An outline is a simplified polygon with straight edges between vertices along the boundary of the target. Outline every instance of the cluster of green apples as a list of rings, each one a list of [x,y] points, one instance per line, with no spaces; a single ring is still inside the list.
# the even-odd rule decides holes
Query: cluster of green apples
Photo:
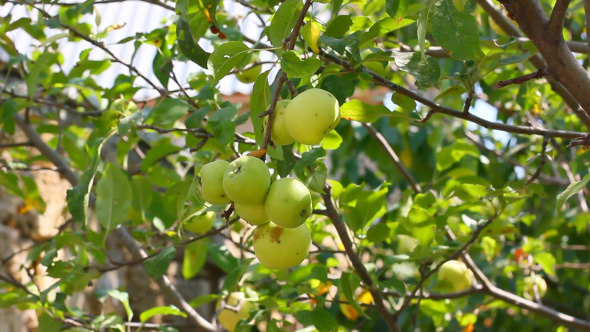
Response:
[[[252,225],[257,226],[253,236],[255,253],[261,264],[272,269],[284,269],[298,265],[307,257],[311,243],[311,234],[305,222],[312,213],[312,199],[311,194],[307,187],[300,181],[292,178],[281,178],[271,183],[271,176],[269,168],[261,159],[251,156],[243,156],[231,162],[219,160],[204,165],[200,172],[200,184],[199,189],[204,199],[211,204],[228,204],[233,202],[235,211],[240,217]]]
[[[287,145],[296,142],[310,145],[319,144],[327,134],[337,126],[340,120],[340,108],[337,99],[329,92],[322,89],[314,88],[305,91],[296,96],[291,100],[283,100],[278,102],[275,109],[273,124],[271,131],[271,137],[274,143],[280,145]]]

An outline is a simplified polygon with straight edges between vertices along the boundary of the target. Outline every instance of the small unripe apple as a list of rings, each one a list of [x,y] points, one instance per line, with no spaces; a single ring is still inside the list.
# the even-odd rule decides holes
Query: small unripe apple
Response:
[[[187,230],[194,233],[205,233],[209,231],[212,227],[216,219],[216,213],[213,211],[209,211],[200,215],[196,215],[191,218],[185,222],[184,227]]]
[[[264,204],[249,205],[234,203],[234,208],[237,214],[243,219],[252,225],[261,225],[267,223],[269,219],[266,214]]]
[[[438,271],[438,277],[439,281],[445,281],[451,285],[453,290],[456,292],[468,289],[472,286],[472,273],[464,263],[460,261],[455,260],[451,260],[446,262],[442,265]]]
[[[536,284],[538,294],[540,298],[544,297],[547,291],[547,284],[545,280],[540,276],[533,276],[535,277],[530,276],[523,278],[524,284],[524,297],[530,300],[535,300],[534,285]]]
[[[288,145],[293,143],[296,141],[289,134],[287,130],[287,125],[285,118],[285,114],[286,108],[290,101],[291,100],[282,100],[277,103],[275,110],[274,116],[273,125],[271,129],[271,137],[274,143],[280,145]]]
[[[236,77],[240,82],[245,83],[254,83],[260,74],[262,69],[261,65],[254,65],[256,66],[251,66],[251,67],[244,70],[240,70],[236,73]]]
[[[223,327],[228,331],[233,332],[235,329],[239,321],[243,319],[247,319],[250,315],[251,311],[256,309],[255,304],[247,300],[245,294],[242,292],[232,292],[224,299],[225,301],[224,308],[220,312],[218,316],[218,320]],[[221,299],[217,304],[216,308],[219,309],[221,303]]]
[[[261,264],[270,269],[284,269],[293,267],[301,263],[308,255],[311,243],[311,234],[306,224],[303,224],[296,228],[286,228],[279,226],[272,222],[256,227],[253,238],[253,245],[255,253]]]
[[[134,102],[130,100],[121,99],[117,99],[111,104],[110,109],[120,112],[126,115],[130,115],[134,113],[138,110],[137,104]]]
[[[288,228],[293,228],[298,227],[305,222],[312,213],[312,200],[311,195],[308,189],[303,183],[296,179],[290,178],[285,178],[274,181],[271,185],[264,204],[265,208],[266,214],[271,221],[280,226]]]
[[[223,179],[226,169],[230,163],[223,160],[218,160],[207,164],[202,167],[200,173],[200,184],[199,189],[204,199],[211,204],[227,204],[231,202],[230,198],[225,194],[223,186]]]
[[[336,127],[340,119],[340,108],[337,99],[329,92],[321,89],[313,88],[303,92],[292,99],[285,111],[285,122],[288,133],[297,142],[310,145],[320,143],[327,133]]]
[[[270,186],[271,179],[269,169],[263,161],[255,157],[249,156],[243,156],[231,162],[227,167],[223,176],[223,188],[227,197],[236,203],[249,205],[262,204]]]

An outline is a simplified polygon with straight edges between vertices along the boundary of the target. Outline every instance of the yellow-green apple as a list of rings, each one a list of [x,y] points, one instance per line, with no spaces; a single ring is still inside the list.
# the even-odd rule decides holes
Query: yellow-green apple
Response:
[[[221,325],[228,331],[233,332],[241,319],[246,319],[250,316],[250,312],[256,309],[256,305],[251,301],[248,300],[243,292],[231,292],[224,300],[224,305],[217,318]],[[219,309],[221,303],[221,299],[217,304],[217,309]]]
[[[283,100],[278,102],[275,109],[274,116],[273,125],[271,129],[271,137],[274,143],[280,145],[288,145],[293,143],[296,141],[290,135],[287,130],[287,124],[285,118],[285,114],[286,108],[290,101],[291,100]]]
[[[251,83],[255,82],[259,75],[260,75],[262,67],[258,63],[258,65],[251,66],[248,68],[239,70],[236,74],[236,77],[240,82],[245,83]]]
[[[313,88],[303,92],[292,99],[287,106],[285,112],[285,122],[288,133],[295,141],[305,144],[316,144],[320,143],[327,133],[336,127],[340,119],[340,108],[337,99],[329,92],[321,89]]]
[[[290,178],[283,178],[272,183],[269,190],[264,203],[266,214],[271,221],[280,226],[288,228],[295,228],[303,224],[312,213],[312,198],[308,189],[303,183],[296,179]]]
[[[547,291],[547,284],[545,280],[541,276],[535,275],[534,277],[530,276],[523,278],[524,286],[524,297],[530,300],[535,299],[534,286],[536,285],[538,294],[540,298],[544,297]]]
[[[211,204],[229,204],[231,201],[224,191],[223,184],[223,179],[226,169],[230,163],[228,161],[220,160],[216,160],[205,165],[201,168],[200,175],[200,184],[199,189],[204,199]]]
[[[231,162],[227,167],[223,176],[223,188],[226,195],[235,203],[253,205],[262,203],[270,186],[271,179],[269,169],[263,161],[255,157],[249,156],[243,156]]]
[[[296,266],[302,262],[308,255],[311,243],[311,234],[306,224],[303,224],[296,228],[285,228],[270,222],[256,228],[253,238],[253,245],[255,253],[261,264],[270,269],[284,269]]]
[[[196,215],[185,221],[184,226],[185,229],[194,233],[205,233],[209,231],[212,227],[216,219],[216,213],[213,211],[209,211],[203,214]]]
[[[237,214],[243,219],[252,225],[261,225],[267,223],[269,220],[266,214],[264,204],[249,205],[234,203],[234,208]]]
[[[446,282],[452,286],[452,290],[456,292],[468,289],[472,286],[472,273],[463,262],[455,260],[449,260],[442,265],[438,271],[438,280]]]

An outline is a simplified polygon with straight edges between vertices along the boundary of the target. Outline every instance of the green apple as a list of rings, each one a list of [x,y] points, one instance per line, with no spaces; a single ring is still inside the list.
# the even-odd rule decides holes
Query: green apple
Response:
[[[189,231],[195,233],[205,233],[209,231],[212,227],[216,219],[216,213],[213,211],[209,211],[203,214],[196,215],[187,220],[184,224],[184,228]]]
[[[266,214],[264,204],[249,205],[234,203],[234,208],[237,214],[243,219],[252,225],[261,225],[267,223],[269,219]]]
[[[225,303],[217,318],[220,324],[228,331],[233,332],[240,320],[246,319],[250,316],[250,312],[256,309],[256,307],[254,303],[246,299],[246,295],[242,292],[232,292],[224,299]],[[221,299],[217,304],[216,308],[219,309],[221,303]]]
[[[296,266],[302,262],[308,255],[311,243],[311,234],[306,224],[303,224],[296,228],[285,228],[270,222],[256,228],[253,237],[253,245],[255,253],[261,264],[270,269],[284,269]]]
[[[269,169],[263,161],[255,157],[249,156],[243,156],[231,162],[227,167],[223,176],[223,188],[225,193],[230,199],[236,203],[249,205],[262,204],[270,186],[271,179]]]
[[[223,160],[216,160],[205,165],[201,168],[200,175],[201,176],[199,189],[204,199],[211,204],[227,204],[231,202],[230,198],[225,194],[223,186],[223,179],[226,169],[230,163]]]
[[[340,110],[338,101],[330,92],[321,89],[313,88],[303,92],[292,99],[285,109],[285,122],[288,133],[297,142],[311,145],[320,143],[327,133],[336,127],[340,119]]]
[[[275,109],[274,116],[273,125],[271,129],[271,137],[274,143],[280,145],[288,145],[293,143],[296,141],[289,134],[287,130],[287,124],[285,118],[285,112],[290,100],[283,100],[278,102]]]
[[[544,297],[547,291],[547,284],[545,280],[541,276],[535,275],[534,277],[530,276],[523,278],[524,284],[524,297],[530,300],[535,300],[534,285],[536,284],[538,294],[540,298]]]
[[[130,100],[120,99],[114,100],[109,109],[114,110],[122,113],[125,115],[130,115],[134,113],[138,110],[136,103]]]
[[[454,292],[456,292],[468,289],[472,286],[472,273],[463,262],[455,260],[451,260],[446,262],[442,265],[438,271],[438,277],[439,281],[445,281],[451,285]]]
[[[245,83],[251,83],[255,82],[259,75],[260,75],[262,67],[261,65],[254,65],[256,66],[251,66],[248,68],[244,70],[240,70],[236,73],[236,77],[240,82]]]
[[[303,183],[296,179],[290,178],[285,178],[274,181],[271,185],[264,204],[265,208],[266,214],[271,221],[280,226],[288,228],[295,228],[303,224],[312,213],[312,198],[308,189]]]

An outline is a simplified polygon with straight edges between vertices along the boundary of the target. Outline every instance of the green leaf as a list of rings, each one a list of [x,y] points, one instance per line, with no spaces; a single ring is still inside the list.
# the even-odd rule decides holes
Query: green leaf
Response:
[[[154,125],[164,125],[164,126],[172,124],[179,119],[187,114],[188,109],[189,111],[189,106],[184,100],[170,98],[166,98],[161,100],[152,110],[149,116]]]
[[[237,41],[232,41],[223,44],[216,48],[209,58],[207,63],[207,67],[213,74],[215,79],[215,83],[219,82],[220,79],[227,75],[230,71],[236,67],[248,56],[249,48],[244,43]]]
[[[14,100],[8,99],[0,104],[0,120],[2,124],[2,131],[7,133],[14,136],[15,130],[15,125],[14,116],[18,113],[18,109],[17,104]]]
[[[334,150],[338,149],[343,141],[342,137],[338,133],[336,130],[332,130],[325,136],[321,143],[321,147],[325,149],[326,150]]]
[[[412,111],[416,109],[416,102],[415,100],[397,92],[395,92],[392,96],[391,101],[401,108],[406,111]]]
[[[111,131],[108,135],[97,143],[93,145],[89,152],[92,156],[90,168],[83,173],[78,182],[73,188],[68,189],[66,198],[69,210],[72,215],[73,220],[78,223],[82,223],[86,224],[89,201],[89,197],[93,182],[98,169],[102,148],[104,144],[115,132]]]
[[[191,29],[188,23],[184,19],[180,18],[177,24],[177,41],[181,52],[189,59],[198,65],[203,68],[207,68],[207,64],[210,54],[205,51],[194,41],[191,33]]]
[[[561,193],[557,197],[556,208],[556,212],[560,212],[563,207],[565,203],[570,197],[584,189],[590,180],[590,173],[584,176],[581,181],[572,183]]]
[[[166,156],[179,151],[183,148],[167,143],[163,143],[153,147],[146,153],[145,157],[142,161],[141,166],[141,171],[146,172],[149,168],[151,166]]]
[[[40,316],[38,324],[38,329],[39,331],[48,332],[57,332],[61,331],[62,324],[59,320],[54,320],[52,317],[45,313],[44,313]]]
[[[463,140],[458,140],[452,144],[443,148],[437,153],[436,158],[436,166],[439,171],[443,171],[447,169],[467,155],[471,155],[475,157],[479,157],[479,150],[474,146],[468,143]]]
[[[194,308],[198,308],[206,304],[217,300],[221,298],[221,294],[207,294],[194,298],[190,303],[190,305]]]
[[[289,36],[296,23],[298,17],[302,6],[301,1],[297,0],[287,0],[281,4],[281,5],[275,13],[268,29],[269,38],[273,46],[277,47],[281,47],[284,39]]]
[[[102,176],[97,185],[96,216],[101,225],[107,230],[113,229],[120,224],[126,219],[129,208],[131,205],[132,190],[128,179],[125,173],[109,162]]]
[[[386,12],[391,18],[396,19],[403,19],[406,13],[410,1],[408,0],[386,0],[386,5],[385,10]]]
[[[188,280],[192,278],[198,274],[204,265],[206,261],[208,249],[206,241],[200,240],[202,241],[193,242],[186,246],[183,259],[182,274],[184,279]]]
[[[148,258],[145,262],[145,267],[147,274],[151,277],[155,279],[162,277],[167,271],[170,263],[176,256],[176,249],[173,247],[165,247],[155,256]]]
[[[282,54],[281,61],[281,67],[286,74],[287,72],[288,78],[296,78],[309,77],[315,74],[316,71],[321,67],[322,63],[318,58],[314,57],[310,57],[304,60],[302,60],[297,52],[293,51],[289,51]]]
[[[312,318],[313,324],[320,332],[325,331],[338,331],[338,323],[335,317],[328,311],[322,308],[317,307],[312,313]]]
[[[172,315],[177,316],[186,317],[186,313],[183,312],[179,309],[173,305],[167,306],[160,306],[148,309],[140,314],[140,321],[143,323],[147,322],[148,320],[157,315]]]
[[[152,201],[153,195],[153,190],[151,185],[147,178],[143,177],[133,177],[132,180],[132,189],[133,191],[132,206],[136,211],[140,212],[142,216],[142,220],[146,221],[145,220],[145,213],[149,207]]]
[[[237,109],[235,105],[231,105],[231,106],[220,109],[212,113],[208,119],[208,123],[211,127],[213,133],[215,137],[221,144],[226,145],[234,140],[235,132],[235,124],[233,120],[237,113]]]
[[[163,56],[160,52],[156,52],[153,60],[152,67],[155,75],[165,89],[167,89],[169,80],[170,79],[170,75],[173,69],[173,65],[172,60]],[[165,44],[162,46],[165,47]]]
[[[549,275],[555,275],[555,271],[554,267],[556,263],[556,258],[550,253],[546,251],[542,251],[544,252],[540,252],[533,255],[534,259],[534,261],[541,265],[543,269],[543,271]]]
[[[469,14],[457,11],[451,0],[440,0],[435,4],[432,21],[433,29],[433,36],[440,44],[444,48],[449,50],[452,57],[459,60],[475,60],[479,45],[479,31],[477,23],[474,17]]]
[[[371,123],[376,121],[380,118],[384,116],[391,116],[392,112],[383,105],[372,105],[361,101],[357,99],[354,99],[341,106],[341,117],[348,120],[352,120],[367,123]]]
[[[343,214],[347,223],[351,228],[355,232],[369,224],[376,218],[383,215],[386,211],[386,207],[387,183],[383,183],[381,188],[371,191],[362,190],[362,187],[354,184],[348,185],[340,197],[341,206],[343,210]]]
[[[39,83],[39,77],[42,71],[45,71],[50,69],[51,62],[54,57],[54,54],[48,50],[47,46],[45,49],[34,62],[31,66],[30,70],[26,78],[26,82],[28,95],[31,100],[34,97]]]
[[[416,78],[420,87],[425,88],[434,86],[438,86],[438,82],[440,77],[440,68],[437,60],[429,56],[422,58],[419,53],[407,52],[393,52],[393,56],[396,64],[400,69],[407,72]]]
[[[355,294],[355,291],[360,285],[361,278],[356,274],[348,272],[343,272],[341,276],[340,283],[340,289],[344,294],[346,299],[353,308],[359,313],[366,317],[366,315],[359,304],[358,300]]]
[[[267,110],[270,104],[271,96],[270,87],[268,83],[268,75],[271,71],[266,71],[259,75],[254,84],[252,92],[250,96],[250,118],[252,122],[257,145],[261,146],[264,139],[264,125],[263,127],[264,120],[257,116]]]
[[[373,226],[367,231],[367,240],[372,241],[370,242],[376,243],[381,242],[388,238],[390,234],[390,230],[387,224],[381,223],[380,223]]]
[[[221,269],[227,273],[231,272],[235,267],[239,265],[239,261],[233,256],[225,246],[220,246],[208,243],[208,250],[211,258]]]
[[[129,301],[129,295],[127,292],[123,292],[118,290],[108,290],[108,295],[117,300],[120,301],[123,305],[127,314],[128,321],[131,321],[133,317],[133,312],[130,306]]]

